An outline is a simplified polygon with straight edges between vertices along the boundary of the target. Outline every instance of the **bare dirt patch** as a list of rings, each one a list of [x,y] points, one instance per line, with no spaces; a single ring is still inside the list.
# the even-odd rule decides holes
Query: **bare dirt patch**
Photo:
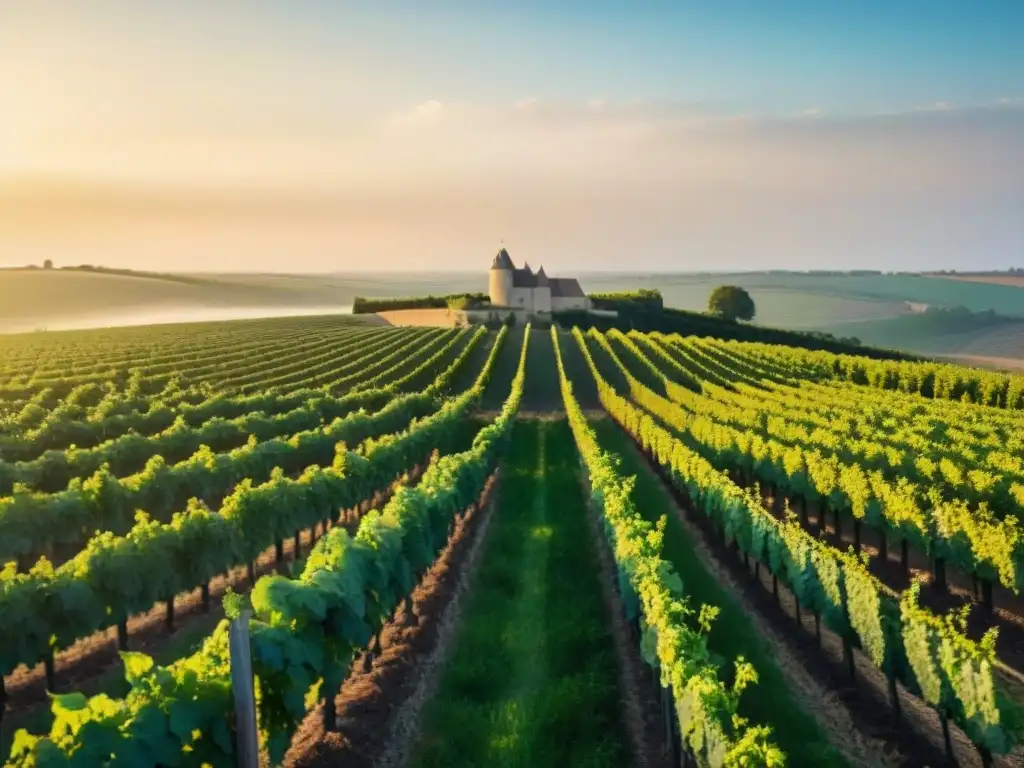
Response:
[[[384,324],[395,326],[418,326],[441,327],[453,327],[459,324],[460,316],[465,313],[452,312],[445,308],[436,309],[420,309],[394,310],[377,313],[373,316],[379,319]]]

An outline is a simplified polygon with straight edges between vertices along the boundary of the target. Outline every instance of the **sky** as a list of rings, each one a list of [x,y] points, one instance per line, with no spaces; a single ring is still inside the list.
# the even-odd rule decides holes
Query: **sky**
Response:
[[[0,265],[53,261],[175,271],[483,270],[503,242],[515,257],[551,270],[980,269],[1024,265],[1024,3],[1014,0],[964,3],[947,0],[775,2],[440,1],[206,0],[0,0]]]

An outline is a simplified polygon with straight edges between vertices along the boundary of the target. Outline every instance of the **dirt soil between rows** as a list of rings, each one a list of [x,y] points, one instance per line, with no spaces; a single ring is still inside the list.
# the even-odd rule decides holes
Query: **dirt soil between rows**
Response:
[[[365,652],[354,660],[351,673],[334,701],[338,731],[329,732],[324,727],[322,707],[315,707],[298,730],[283,765],[307,768],[344,765],[349,768],[366,768],[404,765],[416,730],[422,705],[429,700],[455,634],[461,604],[479,561],[494,506],[495,492],[500,482],[497,475],[491,478],[479,503],[473,507],[458,521],[452,538],[412,594],[412,615],[401,605],[380,635],[381,648],[367,672]]]
[[[639,654],[640,638],[632,630],[626,618],[620,592],[617,587],[618,577],[614,557],[592,504],[588,502],[587,529],[593,541],[601,573],[600,584],[607,617],[611,627],[615,646],[619,684],[622,695],[622,709],[636,768],[671,768],[670,741],[672,737],[663,726],[658,692],[660,688],[657,672],[644,664]],[[580,481],[584,498],[590,498],[586,481],[581,474]]]
[[[902,721],[894,726],[886,678],[859,650],[854,650],[855,680],[851,681],[840,638],[821,624],[821,641],[817,641],[814,617],[804,610],[798,623],[795,597],[781,582],[776,586],[767,567],[746,566],[733,550],[724,544],[719,533],[712,528],[707,518],[695,511],[662,470],[634,441],[633,447],[642,456],[648,469],[658,476],[676,502],[678,520],[697,533],[706,565],[740,597],[776,649],[787,677],[795,674],[806,678],[807,692],[820,691],[814,712],[854,765],[883,765],[901,768],[931,768],[948,764],[945,757],[941,724],[937,712],[920,699],[898,685]],[[976,749],[959,729],[950,723],[951,740],[958,767],[981,768],[983,763]],[[1023,764],[1018,750],[1009,756],[993,758],[995,767],[1012,768]]]
[[[900,563],[900,545],[889,543],[883,556],[881,532],[867,526],[861,526],[860,544],[862,553],[869,555],[868,566],[872,574],[892,590],[901,593],[915,581],[922,581],[921,604],[938,615],[944,615],[968,606],[968,636],[979,641],[987,630],[998,628],[996,651],[1002,665],[999,671],[1006,693],[1019,703],[1024,702],[1024,599],[998,584],[993,585],[994,609],[991,613],[985,611],[978,590],[978,582],[954,566],[946,566],[947,589],[936,588],[932,562],[915,547],[908,547],[908,562],[906,570]],[[844,552],[855,546],[854,524],[844,515],[837,535],[834,515],[823,512],[821,505],[808,503],[807,521],[801,523],[803,530]],[[762,493],[763,507],[782,520],[784,495],[773,496]],[[789,499],[791,508],[796,509],[797,505]],[[758,488],[749,488],[757,496]]]
[[[224,616],[221,600],[228,588],[245,595],[254,586],[245,567],[239,567],[210,581],[210,611],[204,613],[200,589],[175,597],[175,630],[168,632],[166,624],[166,604],[158,604],[149,611],[130,618],[128,622],[129,648],[155,657],[171,646],[182,633],[202,630],[199,637],[206,637]],[[55,657],[55,674],[58,692],[77,691],[92,695],[100,691],[110,675],[119,674],[121,665],[116,631],[113,627],[81,640]],[[5,679],[7,698],[2,724],[4,734],[12,733],[49,706],[43,663],[30,668],[22,666]],[[276,572],[290,574],[296,560],[294,536],[283,541],[283,561],[277,562],[275,547],[268,547],[255,562],[254,574],[256,578]],[[384,503],[391,495],[390,489],[362,502],[358,508],[342,512],[341,523],[347,526],[355,525],[366,511]],[[315,540],[312,528],[300,533],[300,557],[311,548]],[[412,482],[421,475],[422,467],[415,467],[409,476]]]

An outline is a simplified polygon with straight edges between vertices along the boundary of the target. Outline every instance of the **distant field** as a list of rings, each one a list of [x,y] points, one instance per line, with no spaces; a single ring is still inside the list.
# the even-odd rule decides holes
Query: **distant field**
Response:
[[[770,326],[803,330],[819,330],[841,336],[855,336],[865,343],[927,354],[961,354],[984,358],[1024,358],[1024,291],[1011,285],[931,279],[913,275],[841,276],[770,273],[741,274],[639,275],[587,275],[580,280],[589,292],[655,286],[661,290],[668,305],[691,310],[705,310],[708,295],[715,286],[728,282],[748,289],[758,307],[755,322]],[[978,328],[964,328],[955,321],[940,322],[910,311],[908,303],[945,307],[963,306],[977,313],[992,310],[1004,317],[998,322]]]
[[[823,330],[841,336],[855,336],[866,344],[904,349],[924,354],[945,356],[952,355],[985,358],[1024,358],[1024,319],[998,317],[989,322],[980,317],[971,323],[956,317],[944,317],[926,313],[853,322],[836,323],[824,326]]]
[[[221,319],[267,315],[345,312],[357,296],[390,297],[486,290],[486,272],[388,274],[384,273],[342,273],[314,275],[192,273],[187,282],[155,277],[35,270],[0,271],[0,332]],[[751,292],[758,308],[756,323],[799,330],[817,330],[860,338],[864,342],[932,354],[962,354],[1001,358],[1024,357],[1024,327],[1009,321],[998,328],[966,329],[922,323],[909,311],[908,302],[942,307],[963,306],[975,312],[989,310],[1024,323],[1024,293],[1019,286],[993,283],[986,279],[947,280],[911,275],[832,276],[795,273],[698,274],[606,273],[579,274],[585,290],[592,292],[658,287],[668,306],[702,311],[713,288],[724,283],[739,284]]]
[[[478,273],[456,273],[434,272],[412,273],[344,273],[295,275],[258,273],[248,274],[235,274],[215,273],[193,275],[219,282],[259,288],[304,297],[329,297],[350,306],[356,296],[382,298],[487,291],[487,272],[482,270]]]
[[[964,282],[982,283],[989,284],[1019,287],[1024,287],[1024,276],[998,275],[928,275],[928,277],[942,279]]]
[[[1001,370],[1011,372],[1019,372],[1024,371],[1024,356],[1017,358],[994,357],[965,355],[946,355],[938,358],[958,364],[974,367]]]
[[[671,305],[686,309],[704,309],[712,288],[726,282],[744,287],[752,294],[758,306],[759,319],[767,324],[772,314],[790,299],[790,295],[773,295],[778,291],[863,301],[874,305],[877,317],[900,313],[894,306],[909,302],[949,307],[963,306],[973,311],[993,310],[1003,315],[1024,317],[1024,294],[1014,286],[977,283],[967,286],[954,281],[938,280],[915,275],[875,275],[853,276],[817,275],[793,273],[694,274],[604,274],[581,275],[581,281],[587,291],[601,291],[631,287],[658,287]],[[826,306],[817,305],[803,325],[809,327],[835,317]]]
[[[280,314],[286,308],[296,314],[315,310],[320,313],[335,311],[346,305],[345,295],[307,279],[290,286],[258,278],[225,280],[210,276],[190,283],[151,277],[54,270],[17,270],[0,272],[0,332],[11,332],[96,326],[199,320],[229,319],[235,317]]]
[[[186,283],[154,278],[58,271],[26,270],[0,272],[0,330],[9,331],[70,327],[79,319],[110,318],[110,325],[132,322],[120,316],[144,309],[147,313],[172,308],[314,308],[321,311],[350,306],[356,296],[386,297],[486,290],[486,273],[358,274],[314,275],[252,274],[192,274],[196,282]],[[758,304],[758,322],[792,328],[816,328],[824,324],[895,316],[906,311],[902,301],[843,294],[837,287],[803,283],[794,275],[791,286],[774,276],[731,276],[599,274],[585,277],[583,283],[586,290],[595,291],[660,286],[670,307],[704,310],[711,290],[723,281],[736,282],[751,289]],[[143,317],[140,322],[156,322]]]

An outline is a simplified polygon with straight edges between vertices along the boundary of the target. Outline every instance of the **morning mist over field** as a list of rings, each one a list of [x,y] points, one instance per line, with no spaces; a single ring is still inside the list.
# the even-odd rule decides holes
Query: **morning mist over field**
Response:
[[[7,2],[0,25],[0,263],[11,265],[44,260],[158,270],[312,272],[378,270],[480,270],[501,239],[530,260],[566,270],[995,269],[1018,265],[1024,246],[1024,53],[1013,44],[1024,23],[1020,4],[992,3],[983,12],[921,3],[883,4],[730,3],[714,13],[709,6],[526,4],[503,10],[453,2],[374,7],[319,3],[131,3],[100,0],[88,4]]]

